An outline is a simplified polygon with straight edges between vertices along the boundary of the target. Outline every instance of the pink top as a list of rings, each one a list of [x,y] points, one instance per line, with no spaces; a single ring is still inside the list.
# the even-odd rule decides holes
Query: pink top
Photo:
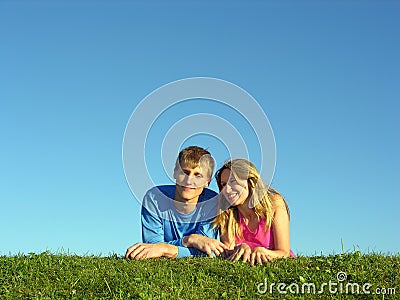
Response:
[[[240,227],[243,234],[243,239],[236,235],[236,245],[239,244],[244,243],[250,246],[251,249],[256,248],[254,247],[261,246],[273,250],[275,249],[274,237],[273,235],[272,226],[266,233],[265,228],[266,219],[264,218],[261,219],[255,231],[253,232],[249,229],[240,211],[238,211],[239,216],[240,220]],[[292,250],[290,250],[290,257],[296,257]]]

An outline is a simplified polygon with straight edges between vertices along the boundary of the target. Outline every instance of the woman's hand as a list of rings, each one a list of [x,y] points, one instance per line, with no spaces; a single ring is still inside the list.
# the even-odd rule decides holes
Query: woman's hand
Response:
[[[240,260],[241,260],[244,262],[248,262],[250,261],[251,249],[247,244],[239,244],[234,248],[233,253],[227,259],[233,262]]]
[[[272,251],[266,248],[262,247],[255,247],[252,252],[250,256],[250,263],[253,267],[256,261],[259,265],[263,265],[261,264],[266,263],[273,260],[275,257],[276,259],[275,255],[273,255]]]

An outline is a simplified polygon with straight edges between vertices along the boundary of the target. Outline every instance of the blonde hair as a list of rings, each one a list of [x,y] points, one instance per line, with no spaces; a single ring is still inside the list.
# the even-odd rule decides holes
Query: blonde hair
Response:
[[[211,155],[206,149],[196,146],[190,146],[182,150],[181,150],[176,160],[175,169],[180,169],[181,166],[186,166],[193,169],[197,167],[197,166],[201,166],[205,168],[207,172],[207,176],[211,182],[212,175],[214,170],[215,164],[214,160]]]
[[[285,205],[288,215],[290,215],[287,203],[281,195],[275,190],[266,186],[263,182],[260,174],[255,166],[249,161],[245,159],[240,158],[227,161],[216,173],[215,177],[220,191],[224,188],[221,183],[221,174],[225,169],[229,169],[234,178],[247,181],[249,192],[249,207],[254,209],[255,212],[259,219],[265,218],[266,222],[266,230],[270,229],[273,221],[274,211],[272,201],[281,197]],[[228,239],[231,243],[235,241],[235,236],[244,237],[240,228],[240,222],[238,213],[238,209],[236,206],[232,206],[226,209],[228,201],[225,198],[221,192],[219,198],[219,210],[218,214],[213,221],[213,228],[219,228],[221,235],[227,235]]]

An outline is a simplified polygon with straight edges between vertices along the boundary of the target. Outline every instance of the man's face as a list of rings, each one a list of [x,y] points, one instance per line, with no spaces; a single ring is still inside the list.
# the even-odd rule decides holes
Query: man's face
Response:
[[[190,168],[186,165],[178,166],[174,169],[174,177],[176,181],[176,193],[177,201],[192,202],[197,202],[199,196],[202,192],[205,186],[208,186],[209,178],[206,169],[199,166],[194,168]]]

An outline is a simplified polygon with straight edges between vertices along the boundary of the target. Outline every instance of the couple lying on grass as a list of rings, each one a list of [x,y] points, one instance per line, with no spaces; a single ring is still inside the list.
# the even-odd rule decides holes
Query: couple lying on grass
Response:
[[[295,257],[290,248],[289,217],[288,207],[282,196],[274,190],[265,186],[255,166],[246,159],[233,159],[225,163],[216,173],[216,179],[220,191],[220,195],[207,188],[211,180],[214,167],[214,161],[209,152],[201,147],[192,146],[182,150],[176,161],[174,172],[175,185],[156,186],[148,191],[144,197],[142,205],[142,235],[143,243],[137,243],[126,250],[126,257],[139,260],[161,257],[176,258],[206,255],[210,257],[221,256],[233,261],[241,260],[246,262],[262,264],[277,258]]]

